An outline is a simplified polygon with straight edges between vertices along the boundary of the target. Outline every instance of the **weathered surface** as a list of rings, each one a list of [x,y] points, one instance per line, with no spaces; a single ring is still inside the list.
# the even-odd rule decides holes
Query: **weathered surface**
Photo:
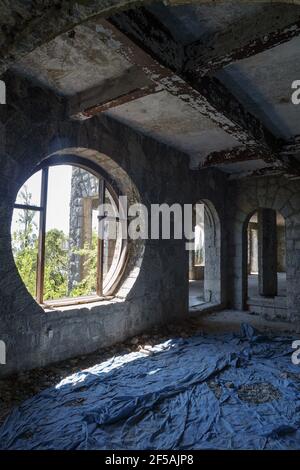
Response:
[[[258,236],[259,280],[259,291],[260,295],[273,297],[277,295],[278,291],[277,286],[277,239],[276,216],[276,212],[272,209],[260,209],[258,212]]]
[[[229,233],[228,246],[228,255],[231,261],[228,289],[231,305],[240,310],[245,308],[247,296],[247,243],[246,230],[250,216],[259,209],[272,209],[279,212],[285,219],[286,266],[287,280],[286,284],[287,294],[281,299],[285,304],[285,309],[273,302],[273,306],[267,302],[261,314],[270,319],[284,319],[298,325],[300,308],[299,284],[300,280],[300,252],[299,248],[300,226],[300,180],[290,180],[281,176],[274,176],[240,180],[232,183],[229,193],[228,206],[228,221],[232,228]]]
[[[209,226],[207,245],[208,259],[215,260],[206,271],[205,299],[240,309],[245,307],[247,291],[245,273],[246,259],[245,226],[251,213],[260,208],[276,209],[285,217],[287,249],[287,298],[283,317],[299,326],[300,296],[300,184],[299,179],[287,179],[277,172],[299,176],[299,145],[296,119],[284,134],[285,141],[273,130],[276,113],[270,112],[273,100],[280,102],[286,116],[296,116],[296,110],[291,114],[281,63],[282,58],[274,52],[277,48],[261,51],[258,64],[249,57],[236,69],[229,69],[235,78],[245,69],[261,91],[265,77],[265,53],[272,66],[272,81],[281,76],[271,96],[265,92],[264,105],[270,97],[271,104],[258,113],[259,93],[255,95],[257,102],[250,107],[222,82],[218,83],[210,77],[196,84],[192,76],[177,74],[184,61],[182,46],[176,50],[177,43],[168,28],[161,30],[159,37],[163,42],[158,49],[149,51],[144,43],[138,45],[106,20],[99,19],[86,34],[81,54],[85,58],[89,51],[88,44],[95,31],[98,35],[91,49],[92,60],[77,64],[75,25],[94,15],[112,13],[111,6],[120,7],[120,2],[29,2],[14,2],[11,6],[1,5],[6,25],[0,32],[3,70],[17,59],[62,31],[73,28],[69,35],[59,38],[47,52],[63,63],[64,55],[59,45],[65,44],[72,76],[68,77],[63,65],[52,71],[53,82],[42,81],[36,72],[24,79],[17,67],[5,74],[8,104],[0,109],[0,219],[0,336],[7,344],[8,364],[0,369],[3,375],[19,370],[27,369],[107,347],[155,325],[165,325],[186,317],[188,306],[188,254],[183,240],[155,240],[130,244],[129,261],[114,300],[93,304],[45,311],[31,298],[17,273],[11,250],[10,227],[14,201],[18,190],[42,160],[53,154],[59,159],[63,155],[76,155],[96,163],[103,168],[110,179],[131,202],[143,201],[148,208],[153,203],[195,203],[201,200],[209,207],[206,222]],[[27,56],[34,71],[47,71],[47,55],[39,50],[34,58]],[[278,46],[286,51],[285,68],[297,52],[298,38]],[[222,50],[212,54],[212,67],[223,61]],[[274,309],[261,314],[278,320],[280,314]],[[116,69],[111,70],[109,46],[113,49]],[[235,172],[240,176],[261,176],[231,182]],[[290,39],[281,28],[281,33],[271,42]],[[70,116],[81,114],[92,119],[73,121]],[[124,77],[123,64],[128,75],[120,87],[118,76]],[[107,67],[104,72],[99,56],[101,50]],[[225,57],[240,58],[226,49]],[[274,121],[265,123],[268,109]],[[103,71],[101,83],[92,82]],[[288,81],[296,69],[289,67]],[[154,93],[147,97],[140,95],[141,91]],[[170,121],[170,112],[175,109],[174,120]],[[84,83],[87,76],[90,80],[86,89]],[[167,57],[161,64],[157,58]],[[278,175],[265,177],[266,172]]]
[[[25,3],[20,0],[8,3],[3,1],[0,3],[1,20],[0,46],[2,51],[2,55],[0,61],[0,72],[3,72],[18,59],[42,44],[63,32],[71,30],[75,26],[83,22],[89,18],[100,15],[107,16],[117,11],[127,8],[143,4],[151,4],[152,0],[105,0],[97,1],[93,0],[77,1],[73,1],[57,0],[53,1],[31,0]],[[193,3],[193,0],[167,0],[166,4],[175,5],[189,3]],[[281,0],[281,2],[295,4],[299,4],[299,0]],[[209,0],[194,0],[195,4],[209,3]],[[255,0],[260,4],[263,0]],[[210,0],[214,3],[218,3],[214,0]],[[239,0],[240,3],[246,0]]]

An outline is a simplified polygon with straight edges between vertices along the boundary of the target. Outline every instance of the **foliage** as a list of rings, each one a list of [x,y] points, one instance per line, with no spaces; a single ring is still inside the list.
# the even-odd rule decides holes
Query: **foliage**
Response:
[[[45,262],[44,285],[44,300],[57,299],[62,298],[67,296],[68,292],[68,252],[66,248],[68,240],[63,231],[59,231],[58,229],[51,229],[46,233],[45,248]]]
[[[34,219],[36,213],[33,211],[25,209],[26,210],[18,210],[17,214],[18,216],[17,223],[18,229],[12,235],[13,252],[15,257],[15,261],[18,271],[31,295],[36,296],[36,273],[38,248],[37,229],[37,225]],[[20,194],[24,205],[30,205],[32,196],[28,191],[25,184]]]
[[[32,296],[36,296],[36,276],[37,254],[37,242],[33,247],[25,247],[22,249],[15,251],[15,262],[21,277],[28,290]]]
[[[86,243],[82,249],[72,252],[83,257],[83,270],[86,274],[82,281],[73,288],[71,292],[68,292],[68,275],[70,250],[68,250],[69,243],[68,238],[63,231],[56,229],[51,229],[46,233],[45,246],[44,294],[44,300],[53,300],[65,297],[74,297],[93,294],[96,290],[97,264],[97,233],[93,233],[92,242],[91,244]],[[37,212],[26,209],[19,209],[17,213],[18,217],[16,222],[17,228],[12,234],[12,243],[15,262],[21,277],[28,290],[32,296],[36,297],[36,280],[38,248],[37,223],[33,220]],[[30,205],[32,196],[28,191],[25,184],[21,192],[22,204],[26,205]]]
[[[86,243],[83,249],[74,251],[74,253],[84,257],[83,270],[86,275],[83,280],[74,287],[71,292],[69,296],[76,297],[86,295],[90,295],[96,291],[97,265],[97,258],[98,240],[97,233],[93,231],[92,238],[92,244]]]

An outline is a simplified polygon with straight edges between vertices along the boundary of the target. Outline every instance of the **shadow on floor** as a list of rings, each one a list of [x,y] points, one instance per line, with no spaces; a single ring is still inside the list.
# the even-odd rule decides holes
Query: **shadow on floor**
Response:
[[[11,414],[0,430],[0,449],[50,449],[79,450],[116,449],[120,450],[161,449],[185,450],[192,449],[272,449],[277,450],[298,449],[300,444],[299,369],[291,363],[292,338],[263,336],[248,325],[243,325],[239,334],[199,335],[188,338],[172,339],[151,349],[151,355],[147,357],[140,352],[116,356],[89,369],[71,375],[55,387],[49,388],[25,402]]]

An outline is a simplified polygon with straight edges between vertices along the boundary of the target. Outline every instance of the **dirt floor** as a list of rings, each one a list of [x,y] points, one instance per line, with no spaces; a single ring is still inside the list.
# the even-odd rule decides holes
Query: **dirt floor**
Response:
[[[188,337],[201,332],[216,334],[227,332],[239,332],[241,323],[248,323],[264,333],[277,334],[293,334],[296,338],[300,336],[298,332],[294,330],[293,325],[287,323],[266,321],[257,316],[242,312],[226,310],[220,312],[205,314],[199,314],[193,313],[185,322],[170,326],[156,327],[147,333],[134,337],[123,343],[109,348],[101,349],[91,354],[63,361],[50,366],[20,373],[0,380],[0,425],[13,408],[22,402],[38,393],[44,389],[57,384],[64,378],[76,372],[93,366],[116,355],[125,354],[134,351],[141,351],[148,355],[152,354],[149,347],[175,337]],[[211,383],[212,389],[215,384]]]

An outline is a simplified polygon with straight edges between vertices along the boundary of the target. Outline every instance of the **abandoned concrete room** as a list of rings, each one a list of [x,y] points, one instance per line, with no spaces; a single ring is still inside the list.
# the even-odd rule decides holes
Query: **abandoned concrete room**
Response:
[[[65,1],[18,0],[0,2],[0,450],[172,450],[181,452],[203,450],[300,450],[300,1],[235,1],[173,0],[157,1],[103,0]]]

